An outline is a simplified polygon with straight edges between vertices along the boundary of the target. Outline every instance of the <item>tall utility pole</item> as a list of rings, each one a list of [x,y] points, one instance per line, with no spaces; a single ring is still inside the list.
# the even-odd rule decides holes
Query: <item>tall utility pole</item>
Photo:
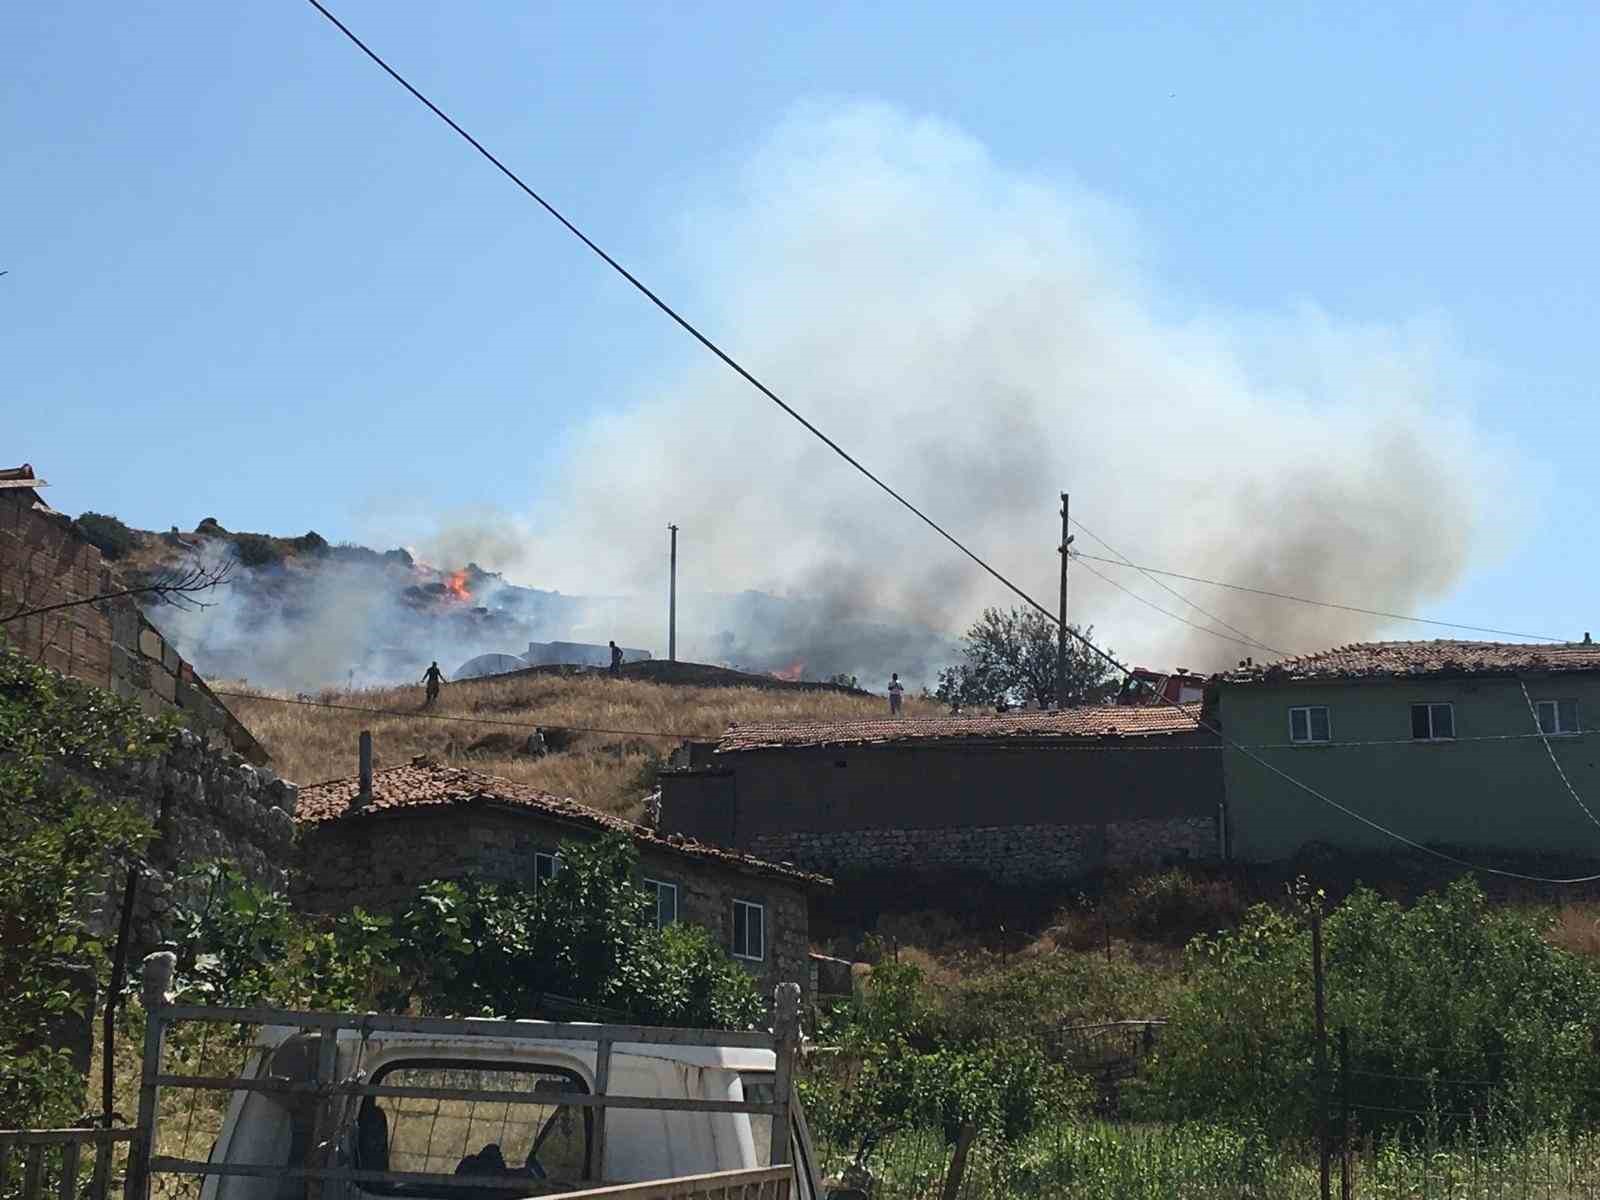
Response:
[[[1066,708],[1067,678],[1067,645],[1068,641],[1067,620],[1069,548],[1073,540],[1069,530],[1069,494],[1064,492],[1060,495],[1062,524],[1061,542],[1058,551],[1060,555],[1060,587],[1057,671],[1055,705],[1057,709]]]
[[[676,548],[678,527],[674,524],[669,524],[670,538],[669,630],[669,662],[676,662],[675,635],[676,611]]]

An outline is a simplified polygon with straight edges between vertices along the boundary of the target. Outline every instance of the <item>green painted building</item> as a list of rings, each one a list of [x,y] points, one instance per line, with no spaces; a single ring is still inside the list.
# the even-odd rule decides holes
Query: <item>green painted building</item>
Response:
[[[1215,711],[1226,737],[1327,797],[1425,846],[1600,857],[1600,649],[1586,638],[1582,644],[1528,645],[1458,641],[1363,643],[1225,674],[1216,679]],[[1243,861],[1283,860],[1311,842],[1354,851],[1404,849],[1398,843],[1307,793],[1237,749],[1223,750],[1228,856]]]

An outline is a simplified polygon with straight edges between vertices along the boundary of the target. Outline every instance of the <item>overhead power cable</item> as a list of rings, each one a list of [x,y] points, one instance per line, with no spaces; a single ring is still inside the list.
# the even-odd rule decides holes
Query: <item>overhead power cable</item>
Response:
[[[1556,756],[1549,737],[1540,721],[1537,709],[1530,696],[1525,682],[1519,676],[1518,683],[1525,701],[1536,732],[1541,739],[1547,755],[1559,778],[1573,800],[1592,824],[1600,828],[1600,821],[1585,803],[1576,789]]]
[[[1236,637],[1199,624],[1171,610],[1164,608],[1129,588],[1087,563],[1080,561],[1078,565],[1107,584],[1157,612],[1194,629],[1233,644],[1243,646],[1249,649],[1264,649],[1281,657],[1290,657],[1287,653],[1253,639]]]
[[[457,134],[625,280],[727,366],[958,551],[1029,606],[1059,626],[1086,649],[1127,678],[1132,678],[1132,670],[1068,625],[921,510],[831,439],[627,270],[366,45],[318,0],[307,1],[370,59]],[[1529,882],[1572,884],[1600,881],[1600,875],[1560,879],[1535,876],[1477,865],[1411,839],[1334,800],[1233,741],[1219,729],[1201,719],[1200,726],[1288,784],[1379,833],[1416,850],[1464,868]],[[1160,702],[1181,709],[1179,703],[1158,695]]]
[[[1169,593],[1217,625],[1238,637],[1224,640],[1236,641],[1243,638],[1242,644],[1260,648],[1282,657],[1289,657],[1288,653],[1271,646],[1231,624],[1196,603],[1183,593],[1165,582],[1154,574],[1139,567],[1113,546],[1078,520],[1072,522],[1084,533],[1127,566],[1139,570],[1148,580]],[[1106,576],[1086,566],[1092,573],[1143,601],[1141,597],[1111,580]],[[1195,625],[1197,629],[1219,636],[1216,631]],[[1167,613],[1186,624],[1193,624],[1181,617]]]
[[[1536,641],[1563,643],[1570,639],[1548,635],[1540,635],[1438,620],[1304,597],[1271,590],[1201,577],[1073,550],[1070,555],[1075,559],[1084,559],[1126,567],[1145,573],[1297,603],[1389,619]]]

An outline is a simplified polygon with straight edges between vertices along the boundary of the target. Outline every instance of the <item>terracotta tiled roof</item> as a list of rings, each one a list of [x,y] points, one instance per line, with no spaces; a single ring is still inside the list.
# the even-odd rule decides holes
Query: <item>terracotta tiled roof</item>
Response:
[[[305,826],[359,820],[386,813],[480,805],[517,808],[589,829],[624,833],[638,843],[749,873],[781,877],[807,886],[830,886],[832,880],[800,869],[694,841],[675,834],[661,834],[649,828],[523,784],[468,769],[445,766],[428,759],[417,759],[408,765],[374,771],[371,800],[359,809],[349,807],[360,791],[357,777],[300,787],[295,818]]]
[[[837,723],[755,723],[730,727],[719,741],[717,753],[760,749],[967,740],[1089,739],[1177,734],[1198,731],[1199,704],[1178,707],[1166,706],[1154,708],[1115,706],[1076,708],[1050,712],[1027,712],[924,718],[889,718]]]
[[[0,469],[0,490],[26,495],[36,510],[51,515],[59,515],[38,496],[36,489],[49,486],[46,481],[36,476],[31,465],[24,462],[20,467]]]
[[[1221,677],[1225,682],[1239,684],[1313,679],[1511,674],[1522,671],[1539,672],[1600,671],[1600,645],[1587,643],[1526,644],[1449,640],[1359,643],[1231,672]]]

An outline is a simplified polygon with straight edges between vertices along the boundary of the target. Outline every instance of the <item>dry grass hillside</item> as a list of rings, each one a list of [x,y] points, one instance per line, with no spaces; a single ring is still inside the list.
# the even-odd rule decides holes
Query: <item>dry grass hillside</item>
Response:
[[[275,770],[299,784],[355,775],[359,731],[372,730],[376,766],[394,766],[422,753],[536,786],[610,812],[637,818],[643,796],[653,787],[653,770],[684,737],[716,737],[732,722],[857,719],[884,714],[888,702],[883,698],[835,691],[726,686],[685,686],[625,678],[530,673],[444,685],[438,704],[424,712],[421,686],[321,691],[311,698],[320,703],[385,710],[399,715],[383,715],[285,702],[294,696],[220,682],[213,684],[239,718],[269,750]],[[559,749],[539,759],[521,752],[534,726],[575,732],[551,736]],[[907,696],[907,713],[920,716],[941,711],[939,706]],[[576,732],[587,728],[625,732]]]

